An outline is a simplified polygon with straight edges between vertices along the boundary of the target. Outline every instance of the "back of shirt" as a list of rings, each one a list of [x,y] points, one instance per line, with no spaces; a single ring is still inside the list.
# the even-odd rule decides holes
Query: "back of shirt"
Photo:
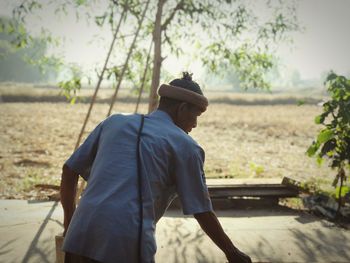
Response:
[[[137,135],[141,119],[139,115],[113,115],[97,126],[80,148],[76,151],[66,163],[70,168],[80,174],[91,168],[87,186],[82,196],[81,201],[74,215],[65,239],[64,250],[86,256],[104,262],[125,262],[137,262],[138,225],[140,225],[139,211],[140,207],[138,192],[137,155],[136,149]],[[183,205],[184,213],[191,214],[212,210],[211,203],[205,183],[203,170],[204,152],[188,135],[176,126],[165,112],[157,111],[146,116],[144,126],[141,136],[140,153],[141,160],[142,192],[143,198],[142,207],[144,216],[143,220],[142,255],[145,262],[152,262],[156,249],[154,234],[155,230],[155,223],[163,214],[176,191],[178,193]]]
[[[87,139],[67,161],[66,165],[81,175],[91,167],[90,173],[85,178],[88,184],[82,195],[79,205],[74,214],[65,238],[63,250],[81,255],[103,262],[114,262],[117,257],[129,262],[137,262],[138,227],[140,223],[137,183],[136,156],[136,141],[140,115],[113,115],[97,126]]]

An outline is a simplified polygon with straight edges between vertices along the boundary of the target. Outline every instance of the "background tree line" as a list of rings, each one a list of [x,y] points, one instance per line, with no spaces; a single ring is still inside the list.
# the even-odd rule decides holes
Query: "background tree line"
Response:
[[[80,17],[84,17],[101,28],[101,32],[106,29],[113,35],[116,31],[117,27],[121,23],[109,60],[103,73],[101,65],[94,69],[99,77],[112,82],[115,88],[120,79],[131,83],[135,87],[141,87],[143,81],[145,88],[149,88],[150,110],[154,108],[157,102],[156,90],[162,77],[166,76],[162,66],[164,61],[170,56],[185,57],[190,61],[199,60],[210,73],[220,74],[221,70],[234,72],[235,80],[243,90],[248,88],[269,89],[270,85],[265,75],[272,69],[275,63],[274,52],[282,41],[289,41],[291,33],[300,29],[296,14],[296,1],[263,1],[259,2],[238,0],[233,1],[227,0],[151,0],[147,1],[133,0],[99,0],[91,1],[81,0],[47,1],[23,0],[14,8],[12,19],[2,23],[1,31],[13,36],[11,44],[18,48],[31,48],[34,44],[35,38],[31,37],[25,26],[29,19],[44,10],[50,9],[55,10],[55,14],[67,15],[71,9]],[[81,81],[76,81],[76,74],[70,74],[75,81],[68,80],[60,86],[70,92],[81,87]],[[43,24],[44,33],[40,37],[46,45],[59,45]],[[45,60],[56,65],[64,65],[62,58],[58,57]],[[261,8],[265,9],[264,17],[259,14]],[[92,78],[90,76],[78,74],[80,78]],[[94,11],[98,5],[100,14]],[[80,84],[74,86],[66,83]],[[45,44],[42,49],[45,53]],[[145,71],[147,65],[149,70]]]

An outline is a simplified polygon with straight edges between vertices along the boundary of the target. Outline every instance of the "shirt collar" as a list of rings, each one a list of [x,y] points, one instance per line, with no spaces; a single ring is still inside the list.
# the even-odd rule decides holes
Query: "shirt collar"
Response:
[[[164,111],[158,109],[156,110],[151,113],[150,112],[150,117],[154,117],[167,121],[171,121],[169,122],[173,123],[173,121],[169,114]]]

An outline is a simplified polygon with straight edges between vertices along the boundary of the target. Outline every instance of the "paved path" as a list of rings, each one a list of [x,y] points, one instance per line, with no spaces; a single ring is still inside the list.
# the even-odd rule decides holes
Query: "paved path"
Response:
[[[219,219],[227,232],[237,246],[252,256],[255,262],[320,262],[324,263],[337,262],[350,263],[350,232],[339,228],[326,221],[321,220],[310,215],[286,209],[275,209],[230,210],[218,212]],[[62,231],[62,210],[59,203],[51,202],[42,202],[38,203],[14,200],[0,200],[0,262],[8,263],[15,262],[55,262],[55,249],[54,236]],[[185,217],[178,211],[174,210],[166,213],[157,226],[157,236],[158,250],[155,261],[162,263],[176,262],[180,263],[213,262],[225,262],[225,258],[221,251],[217,249],[204,233],[200,229],[196,221],[191,217]]]

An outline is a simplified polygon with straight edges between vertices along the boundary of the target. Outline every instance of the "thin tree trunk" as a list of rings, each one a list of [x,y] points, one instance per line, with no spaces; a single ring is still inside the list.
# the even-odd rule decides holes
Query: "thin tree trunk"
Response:
[[[110,58],[114,45],[118,33],[122,22],[126,13],[126,8],[124,8],[119,20],[117,27],[114,33],[112,41],[102,70],[99,76],[99,78],[92,98],[90,104],[89,108],[82,127],[75,146],[75,150],[77,149],[80,144],[81,139],[84,132],[94,104],[96,99],[97,94],[102,82],[103,78],[103,76],[107,68],[108,62]],[[79,202],[79,198],[83,190],[85,185],[85,181],[81,180],[76,193],[75,199],[75,203],[78,204]]]
[[[153,44],[153,42],[152,40],[148,51],[145,67],[141,83],[141,87],[140,88],[136,105],[135,112],[136,114],[138,111],[138,110],[141,98],[144,88],[146,80],[147,72],[148,72],[150,56]]]
[[[110,56],[113,49],[114,44],[123,19],[126,13],[126,9],[124,9],[119,20],[117,27],[113,36],[113,38],[108,52],[105,61],[104,65],[100,74],[99,77],[93,96],[91,100],[89,108],[82,127],[75,146],[75,149],[77,149],[80,143],[81,139],[86,127],[86,125],[91,113],[91,111],[95,102],[98,91],[102,82],[104,73],[105,73]]]
[[[343,168],[340,168],[339,173],[338,173],[340,177],[340,185],[339,190],[338,207],[336,213],[336,218],[339,218],[340,216],[340,211],[342,204],[342,190],[345,176],[345,172]]]
[[[142,14],[141,20],[139,22],[138,28],[136,32],[128,53],[125,63],[124,63],[122,71],[120,76],[119,77],[118,83],[116,87],[116,89],[113,95],[108,113],[107,112],[107,117],[110,116],[111,113],[116,99],[117,95],[119,89],[124,75],[128,65],[128,62],[131,56],[133,50],[135,46],[136,41],[142,25],[147,10],[150,2],[150,0],[148,0]]]
[[[163,9],[163,6],[165,2],[165,0],[159,0],[158,3],[156,16],[155,25],[153,33],[154,51],[154,53],[152,79],[150,94],[149,99],[149,105],[148,112],[150,112],[154,111],[158,104],[158,100],[157,89],[159,85],[160,79],[160,71],[162,62],[161,51],[161,32],[162,34],[161,25],[161,21]]]

